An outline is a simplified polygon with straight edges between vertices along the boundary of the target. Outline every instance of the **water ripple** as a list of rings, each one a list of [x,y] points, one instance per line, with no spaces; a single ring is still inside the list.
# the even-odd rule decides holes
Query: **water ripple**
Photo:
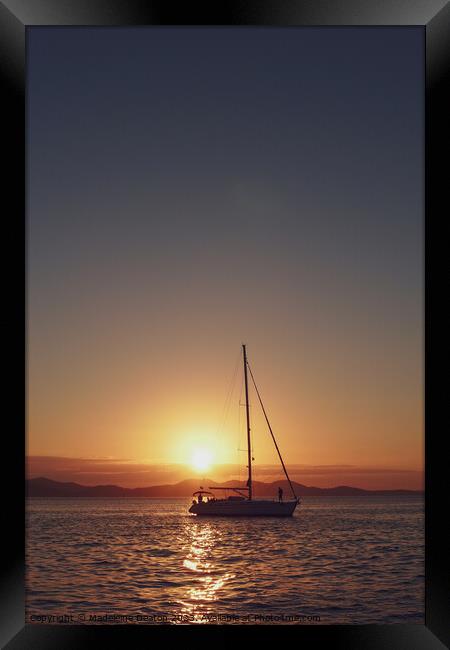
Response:
[[[320,616],[320,623],[424,623],[424,500],[416,497],[372,497],[340,498],[306,498],[292,519],[198,519],[185,514],[189,503],[183,499],[146,500],[86,499],[29,499],[27,511],[27,620],[34,616],[73,614],[78,622],[89,622],[89,615],[170,616],[169,622],[193,623],[209,621],[214,615]]]

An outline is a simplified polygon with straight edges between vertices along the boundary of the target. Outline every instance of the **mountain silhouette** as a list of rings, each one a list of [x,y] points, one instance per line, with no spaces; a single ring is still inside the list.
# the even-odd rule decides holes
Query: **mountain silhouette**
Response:
[[[208,479],[201,481],[197,479],[189,479],[173,484],[134,488],[127,488],[114,485],[104,485],[86,486],[71,482],[59,482],[43,477],[26,480],[26,496],[31,497],[152,497],[189,497],[201,486],[205,489],[212,487],[245,487],[245,481],[229,481],[218,483]],[[292,481],[292,484],[297,496],[357,496],[422,495],[423,491],[397,489],[393,490],[366,490],[361,488],[343,485],[330,488],[322,488],[303,485]],[[253,494],[257,497],[277,497],[278,486],[283,488],[285,497],[289,498],[291,494],[288,482],[286,480],[267,483],[253,481]]]

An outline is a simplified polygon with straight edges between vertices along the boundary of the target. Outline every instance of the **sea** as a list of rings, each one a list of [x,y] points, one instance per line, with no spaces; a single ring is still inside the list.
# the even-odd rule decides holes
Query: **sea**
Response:
[[[361,496],[357,497],[305,497],[291,518],[198,518],[188,513],[190,499],[29,498],[27,502],[26,535],[26,621],[33,624],[146,624],[150,625],[253,624],[369,624],[424,623],[424,499],[419,496]]]

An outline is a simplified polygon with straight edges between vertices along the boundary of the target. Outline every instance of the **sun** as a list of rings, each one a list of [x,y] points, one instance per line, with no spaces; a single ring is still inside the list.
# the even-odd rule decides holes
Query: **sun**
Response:
[[[208,470],[211,466],[212,460],[212,455],[210,451],[204,448],[198,448],[193,451],[191,459],[191,464],[194,469],[198,471],[204,471]]]

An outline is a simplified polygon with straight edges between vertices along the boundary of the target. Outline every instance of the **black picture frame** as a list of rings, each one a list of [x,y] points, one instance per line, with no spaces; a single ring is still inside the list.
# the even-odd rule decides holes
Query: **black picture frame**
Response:
[[[447,200],[448,167],[445,163],[448,145],[448,106],[444,95],[449,78],[450,42],[450,4],[445,0],[242,0],[238,2],[178,5],[169,1],[113,0],[0,0],[0,72],[2,84],[2,151],[6,169],[2,177],[3,279],[6,331],[3,336],[5,350],[13,349],[12,362],[7,369],[3,405],[11,417],[2,439],[4,465],[11,473],[3,501],[3,569],[0,643],[12,649],[108,647],[112,644],[140,647],[160,639],[169,642],[195,634],[207,641],[219,631],[223,641],[252,639],[255,644],[262,633],[267,642],[279,642],[281,626],[65,626],[25,625],[25,556],[24,495],[25,423],[24,411],[26,346],[26,314],[22,292],[26,285],[26,170],[25,129],[26,73],[26,30],[34,26],[229,25],[324,26],[419,26],[423,28],[426,42],[425,137],[425,346],[426,580],[425,625],[322,625],[289,627],[297,643],[323,643],[348,648],[375,648],[436,649],[450,645],[450,545],[446,497],[448,486],[445,419],[438,421],[438,413],[445,414],[446,398],[445,384],[437,371],[445,362],[445,347],[439,342],[439,332],[446,334],[444,314],[437,315],[440,304],[446,300],[446,295],[439,292],[437,282],[446,272],[446,252],[443,246]]]

